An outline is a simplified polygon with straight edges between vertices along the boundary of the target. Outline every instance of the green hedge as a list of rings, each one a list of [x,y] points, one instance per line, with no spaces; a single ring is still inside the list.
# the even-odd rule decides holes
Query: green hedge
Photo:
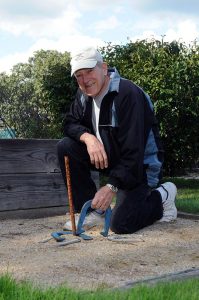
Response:
[[[122,76],[128,78],[143,88],[151,96],[160,126],[160,132],[163,140],[165,151],[165,174],[172,176],[178,174],[186,168],[191,168],[198,165],[199,142],[198,138],[199,126],[199,58],[198,53],[199,47],[196,42],[189,46],[175,41],[171,43],[162,42],[154,40],[149,42],[144,41],[130,42],[125,45],[113,45],[109,43],[104,47],[100,49],[109,65],[116,67]],[[0,115],[16,133],[18,137],[29,138],[60,138],[62,134],[62,123],[63,117],[73,99],[77,85],[74,79],[70,75],[70,54],[66,52],[48,51],[40,50],[35,53],[26,64],[18,64],[14,66],[10,75],[4,73],[0,74]]]

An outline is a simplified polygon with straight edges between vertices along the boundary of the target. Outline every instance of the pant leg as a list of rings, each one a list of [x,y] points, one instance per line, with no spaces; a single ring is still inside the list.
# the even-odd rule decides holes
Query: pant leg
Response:
[[[66,178],[65,167],[64,156],[69,156],[69,162],[71,178],[72,193],[75,212],[79,212],[80,211],[85,202],[93,198],[96,192],[96,186],[94,182],[91,177],[90,167],[91,167],[89,156],[86,147],[83,143],[75,141],[67,136],[58,142],[57,147],[58,157],[61,170],[64,181],[66,184]]]
[[[145,184],[141,184],[141,185],[130,191],[119,190],[117,194],[116,204],[113,210],[111,222],[111,227],[112,231],[119,234],[123,234],[132,233],[147,226],[152,224],[161,218],[163,214],[163,208],[160,193],[157,191],[153,191]]]

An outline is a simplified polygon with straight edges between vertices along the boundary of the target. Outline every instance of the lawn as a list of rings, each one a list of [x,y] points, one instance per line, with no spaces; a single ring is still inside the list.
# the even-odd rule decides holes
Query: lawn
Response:
[[[177,196],[176,205],[178,210],[184,212],[196,214],[199,214],[199,180],[195,179],[172,178],[171,178],[164,178],[164,182],[166,181],[170,181],[177,185],[178,192]]]
[[[126,290],[117,290],[111,291],[101,290],[97,290],[93,292],[85,291],[77,291],[63,287],[53,288],[44,290],[34,287],[29,283],[25,282],[17,283],[12,279],[8,276],[4,276],[0,278],[0,300],[113,300],[129,300],[133,299],[138,300],[169,300],[173,299],[178,300],[198,300],[199,290],[199,279],[190,279],[168,283],[160,283],[154,286],[140,285],[130,289]]]

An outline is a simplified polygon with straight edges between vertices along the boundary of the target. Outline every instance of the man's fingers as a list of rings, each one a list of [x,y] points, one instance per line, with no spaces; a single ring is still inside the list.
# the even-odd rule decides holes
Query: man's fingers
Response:
[[[104,168],[108,168],[108,159],[105,151],[103,155],[104,163]]]
[[[96,156],[95,161],[95,166],[98,170],[100,168],[100,164],[98,156]]]
[[[97,209],[102,209],[103,211],[102,207],[104,207],[104,198],[102,197],[97,197],[97,199],[94,199],[92,202],[92,208]]]
[[[108,167],[108,159],[103,145],[95,136],[89,135],[89,138],[86,143],[88,152],[90,157],[91,164],[96,165],[94,166],[98,169],[103,169]]]
[[[110,205],[112,201],[113,197],[113,194],[107,186],[105,186],[101,188],[100,189],[95,195],[95,196],[92,201],[92,208],[96,209],[100,209],[105,211]]]
[[[100,168],[103,169],[105,168],[105,163],[103,155],[101,155],[99,159]]]
[[[103,149],[98,155],[98,161],[100,169],[103,169],[108,167],[108,159],[105,151]]]
[[[102,169],[107,168],[108,164],[108,160],[105,154],[103,157],[102,153],[97,153],[93,154],[90,154],[90,160],[92,165],[93,163],[98,170],[99,168]]]
[[[95,164],[95,159],[93,154],[90,154],[90,160],[91,164]]]

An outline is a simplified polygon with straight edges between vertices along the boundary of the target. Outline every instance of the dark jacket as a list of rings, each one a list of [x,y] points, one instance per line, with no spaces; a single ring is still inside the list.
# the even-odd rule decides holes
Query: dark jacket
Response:
[[[148,95],[139,87],[130,81],[120,77],[115,68],[110,71],[111,81],[109,91],[105,96],[102,101],[99,120],[99,130],[108,158],[110,172],[108,182],[122,189],[133,189],[141,183],[146,181],[150,187],[156,187],[160,179],[163,157],[163,153],[160,141],[157,124],[154,114],[152,104]],[[81,90],[78,90],[75,100],[71,105],[70,112],[65,119],[64,131],[65,135],[79,141],[81,135],[86,132],[94,134],[92,123],[92,98],[82,94]]]

